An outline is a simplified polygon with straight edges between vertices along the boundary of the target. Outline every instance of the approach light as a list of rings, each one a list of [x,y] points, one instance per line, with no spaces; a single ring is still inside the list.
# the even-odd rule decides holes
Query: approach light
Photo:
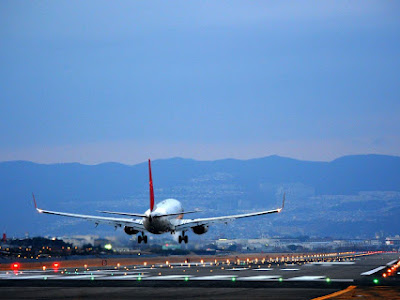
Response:
[[[111,244],[107,244],[103,247],[107,250],[111,250],[112,249],[112,245]]]

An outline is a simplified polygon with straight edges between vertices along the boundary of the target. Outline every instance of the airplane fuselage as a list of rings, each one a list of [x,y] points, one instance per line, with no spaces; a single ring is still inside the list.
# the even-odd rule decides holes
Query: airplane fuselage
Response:
[[[182,219],[183,215],[164,216],[164,215],[183,213],[184,211],[182,205],[178,200],[174,199],[166,199],[159,203],[154,206],[153,211],[147,210],[145,213],[146,217],[143,220],[143,225],[148,232],[155,234],[161,234],[167,232],[173,232],[175,227],[179,222],[180,219]]]

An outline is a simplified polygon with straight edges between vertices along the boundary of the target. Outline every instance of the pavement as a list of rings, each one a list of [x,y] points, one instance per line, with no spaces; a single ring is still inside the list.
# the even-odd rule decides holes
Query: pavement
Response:
[[[26,270],[0,271],[0,299],[87,299],[91,298],[104,299],[125,299],[134,297],[135,299],[154,298],[171,299],[175,298],[218,299],[266,298],[271,299],[310,299],[345,290],[351,286],[357,287],[356,291],[360,293],[365,289],[372,290],[384,286],[393,300],[400,292],[400,277],[396,268],[390,276],[385,277],[381,276],[388,273],[389,269],[395,267],[399,259],[399,253],[343,253],[317,254],[297,255],[293,254],[284,256],[280,255],[247,259],[222,259],[218,257],[179,262],[165,257],[165,261],[161,262],[159,258],[153,263],[151,259],[138,265],[122,265],[117,263],[116,266],[63,268],[62,262],[56,267],[39,270]]]

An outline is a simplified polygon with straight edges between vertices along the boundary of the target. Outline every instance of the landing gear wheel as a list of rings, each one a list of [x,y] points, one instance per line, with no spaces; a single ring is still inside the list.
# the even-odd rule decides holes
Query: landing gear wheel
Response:
[[[179,243],[183,242],[182,241],[182,236],[179,236],[178,239]]]
[[[144,236],[143,239],[144,243],[147,244],[147,236]]]
[[[188,236],[184,236],[183,239],[186,245],[188,242]]]
[[[142,236],[139,235],[138,238],[138,243],[140,244],[141,243],[143,239]]]

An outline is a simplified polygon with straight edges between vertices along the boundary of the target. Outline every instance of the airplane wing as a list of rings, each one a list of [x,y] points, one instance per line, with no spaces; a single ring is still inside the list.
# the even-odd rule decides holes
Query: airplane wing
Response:
[[[97,224],[106,224],[118,227],[127,226],[131,227],[136,230],[141,231],[146,231],[143,225],[142,220],[138,219],[123,218],[105,217],[96,216],[79,214],[72,213],[58,212],[41,209],[37,207],[36,200],[33,194],[33,199],[36,210],[40,213],[55,215],[83,219],[93,222]]]
[[[181,223],[175,226],[175,230],[178,231],[187,230],[194,227],[199,226],[203,226],[211,224],[220,222],[225,223],[232,221],[239,218],[243,218],[262,215],[277,213],[280,213],[284,207],[285,199],[285,193],[283,196],[282,207],[277,209],[265,211],[250,213],[234,215],[217,217],[203,218],[191,219],[187,219],[181,220]]]

